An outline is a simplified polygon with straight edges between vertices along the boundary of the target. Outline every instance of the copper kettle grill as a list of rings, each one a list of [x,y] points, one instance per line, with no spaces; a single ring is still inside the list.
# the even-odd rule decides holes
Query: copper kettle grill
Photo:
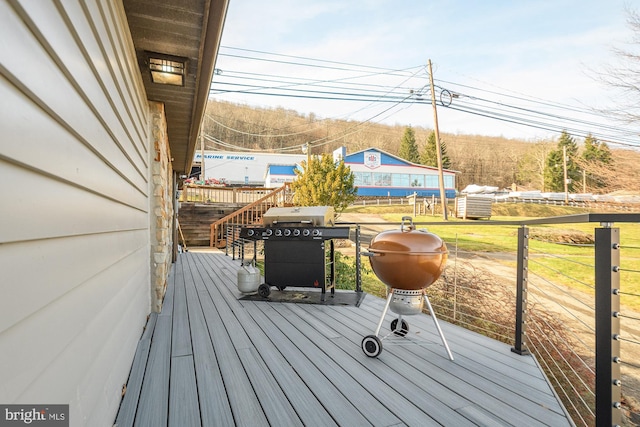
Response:
[[[368,257],[374,273],[387,287],[387,301],[374,335],[364,337],[361,346],[365,354],[370,357],[376,357],[382,352],[382,339],[392,336],[404,337],[408,332],[408,323],[402,319],[403,315],[419,314],[426,303],[450,360],[454,360],[425,290],[439,278],[445,267],[448,256],[448,252],[445,242],[438,236],[424,229],[416,230],[411,217],[403,217],[400,229],[384,231],[375,236],[370,243],[368,251],[361,254]],[[386,314],[389,309],[399,316],[391,322],[391,334],[380,338],[380,332]]]

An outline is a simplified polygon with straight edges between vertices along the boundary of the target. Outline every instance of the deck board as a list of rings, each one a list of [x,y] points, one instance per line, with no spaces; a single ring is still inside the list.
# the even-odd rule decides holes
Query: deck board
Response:
[[[132,425],[134,420],[142,387],[143,379],[147,364],[151,344],[151,340],[157,319],[157,313],[152,313],[149,317],[147,324],[140,340],[137,346],[127,386],[116,421],[116,425]]]
[[[249,379],[239,358],[230,335],[237,331],[229,326],[229,322],[225,323],[219,314],[211,296],[200,292],[200,299],[212,343],[215,351],[226,392],[234,418],[235,424],[239,426],[257,426],[268,425],[266,417]]]
[[[273,343],[262,331],[237,300],[226,288],[221,288],[214,293],[220,300],[224,294],[227,298],[236,308],[236,313],[245,326],[246,332],[256,348],[260,353],[265,363],[277,378],[288,399],[299,408],[306,408],[298,413],[306,426],[324,426],[337,425],[315,396],[309,389]],[[214,269],[219,267],[218,272],[224,272],[223,268],[202,261],[200,265],[201,271],[214,276]]]
[[[172,327],[172,339],[171,343],[172,347],[171,353],[172,357],[183,356],[192,354],[191,336],[187,310],[187,304],[185,290],[185,281],[181,280],[175,284],[174,289],[173,304]],[[176,268],[184,267],[182,263]],[[184,277],[184,272],[178,277]]]
[[[153,316],[136,352],[126,394],[116,421],[117,426],[232,425],[254,427],[280,425],[331,426],[411,426],[448,425],[464,426],[551,425],[572,425],[532,356],[520,356],[510,351],[510,346],[448,323],[439,321],[456,360],[450,361],[429,315],[406,316],[411,329],[407,337],[383,339],[383,353],[377,358],[368,358],[360,348],[361,338],[374,332],[385,301],[367,294],[360,307],[285,303],[241,300],[236,283],[240,262],[218,252],[191,252],[180,254],[172,269],[162,312]],[[393,314],[388,314],[380,335],[388,333]]]
[[[148,362],[144,378],[134,425],[142,427],[157,427],[167,425],[169,386],[171,335],[171,316],[164,314],[159,314],[152,340]]]
[[[198,427],[202,425],[201,420],[195,373],[193,356],[189,355],[172,357],[171,363],[169,405],[170,409],[169,414],[168,426],[181,427]]]
[[[447,389],[453,392],[453,396],[449,395],[450,400],[445,400],[445,394],[440,391],[435,393],[447,407],[455,409],[456,402],[463,398],[475,403],[506,420],[519,412],[521,405],[531,403],[531,396],[527,394],[520,395],[504,387],[502,383],[488,382],[476,372],[490,369],[501,370],[500,364],[487,360],[487,364],[471,369],[467,369],[459,362],[467,358],[469,351],[473,358],[477,355],[476,347],[468,343],[466,348],[454,346],[446,332],[445,333],[456,359],[453,363],[447,359],[444,348],[441,344],[439,336],[433,337],[429,340],[425,339],[426,330],[421,330],[422,337],[430,344],[424,345],[400,345],[406,338],[393,339],[400,344],[383,347],[385,352],[392,353],[399,358],[406,360],[415,360],[420,362],[410,366],[400,364],[394,365],[398,374],[410,381],[416,381],[422,384],[432,379],[438,384],[446,384]],[[539,406],[539,410],[534,406],[526,408],[533,414],[522,413],[517,415],[526,425],[554,425],[558,420],[558,415]],[[503,353],[512,353],[508,356],[513,359],[522,357],[510,352],[509,346],[504,345]],[[345,335],[353,334],[353,340],[363,335],[350,331],[345,331]],[[340,315],[346,314],[349,310],[340,310]],[[409,322],[417,316],[407,317]],[[414,372],[417,367],[420,372]],[[432,324],[430,329],[435,329]],[[410,331],[412,326],[410,322]]]
[[[388,398],[388,393],[393,392],[386,384],[369,375],[361,377],[365,381],[345,381],[345,379],[356,376],[361,367],[355,360],[343,357],[343,352],[341,348],[345,344],[342,337],[328,339],[309,329],[309,325],[299,321],[285,310],[288,308],[281,304],[283,310],[278,313],[280,317],[271,314],[271,321],[279,324],[283,331],[294,342],[307,342],[307,346],[314,346],[304,350],[310,362],[322,373],[355,408],[368,408],[361,413],[373,424],[393,425],[401,421],[392,411],[383,404]],[[424,414],[409,404],[403,403],[405,413],[409,414],[412,410],[419,417],[424,418]],[[291,320],[296,320],[296,324],[290,323],[283,327],[286,320],[282,317],[287,317]],[[337,359],[341,361],[340,365],[336,364]],[[268,313],[263,310],[264,315]]]
[[[300,339],[294,334],[286,334],[289,329],[287,320],[282,320],[277,314],[279,303],[272,307],[268,307],[269,314],[255,312],[257,321],[261,328],[263,333],[269,337],[277,346],[284,357],[319,401],[332,416],[335,420],[346,425],[369,425],[368,421],[359,408],[355,406],[349,397],[340,392],[340,388],[326,376],[324,371],[312,362],[321,350],[304,339]],[[337,381],[341,382],[346,378],[341,378]],[[325,369],[338,368],[336,367],[328,367]]]
[[[419,389],[399,379],[393,369],[386,369],[382,367],[378,360],[368,358],[359,348],[359,344],[343,338],[335,339],[330,342],[314,335],[309,335],[306,340],[318,342],[318,348],[310,352],[310,360],[340,360],[340,374],[332,378],[337,382],[346,383],[345,379],[350,378],[349,384],[353,390],[357,384],[359,393],[367,392],[372,399],[371,404],[379,406],[375,409],[381,411],[383,407],[390,412],[400,413],[399,417],[406,425],[438,425],[437,421],[441,408],[435,399],[426,399],[422,404],[418,405],[416,399],[389,400],[389,396],[399,395],[406,396],[421,396],[424,392],[416,393]],[[456,425],[465,425],[465,420],[455,417],[448,418]],[[286,319],[279,319],[279,328],[292,329],[293,325],[284,326]],[[285,313],[286,317],[297,323],[298,327],[302,327],[303,322]],[[344,393],[353,403],[357,402],[353,393]],[[362,408],[370,408],[370,404],[365,406],[358,406]],[[398,411],[398,406],[402,406],[402,411]],[[379,421],[374,416],[371,421]],[[296,341],[303,341],[299,336]],[[446,410],[448,416],[450,411]]]
[[[192,343],[199,401],[203,426],[226,426],[234,424],[233,414],[228,400],[223,379],[219,368],[217,359],[206,323],[199,295],[199,289],[204,291],[205,287],[200,276],[194,266],[192,258],[188,258],[191,278],[186,284],[185,291],[188,307],[189,323],[193,339]],[[208,293],[204,292],[204,297],[208,299]]]

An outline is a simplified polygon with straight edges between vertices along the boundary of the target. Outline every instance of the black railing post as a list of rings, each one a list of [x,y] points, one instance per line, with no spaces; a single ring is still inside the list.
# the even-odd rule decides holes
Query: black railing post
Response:
[[[602,223],[603,228],[595,228],[595,309],[596,331],[596,377],[595,381],[596,405],[596,426],[619,426],[621,422],[621,393],[620,370],[620,328],[619,313],[620,309],[619,288],[620,237],[618,228],[611,228],[611,224]]]
[[[527,347],[526,331],[527,313],[527,293],[528,271],[528,261],[529,235],[527,226],[522,226],[518,231],[517,276],[516,316],[515,331],[515,344],[511,351],[521,355],[528,355],[530,353]]]
[[[229,249],[227,236],[228,230],[228,225],[220,224],[221,230],[221,240],[225,239],[224,240],[225,244],[225,255],[228,256],[228,251]],[[216,238],[217,240],[217,235]]]
[[[242,259],[243,249],[237,236],[238,236],[240,225],[236,224],[235,223],[232,229],[231,240],[233,247],[237,247],[238,255],[238,259]]]
[[[232,259],[235,260],[236,258],[236,247],[234,239],[235,228],[235,224],[231,224],[228,228],[227,226],[226,244],[227,246],[231,246],[232,255]]]
[[[245,244],[244,240],[239,237],[238,236],[238,241],[240,245],[240,255],[241,263],[244,264],[245,254]],[[240,231],[242,227],[240,226],[239,225],[237,232],[234,232],[234,240],[236,235],[239,236]]]
[[[355,255],[356,261],[355,259],[356,267],[356,291],[361,293],[362,289],[361,265],[360,248],[360,226],[361,225],[357,224],[355,230]]]

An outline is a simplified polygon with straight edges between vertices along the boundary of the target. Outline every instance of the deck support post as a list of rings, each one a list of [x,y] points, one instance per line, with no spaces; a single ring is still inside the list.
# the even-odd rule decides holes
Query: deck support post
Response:
[[[528,355],[530,353],[527,347],[526,327],[527,317],[527,301],[528,269],[528,264],[529,232],[527,226],[522,226],[518,231],[517,268],[517,285],[516,308],[515,339],[515,345],[510,350],[520,355]]]
[[[602,223],[603,228],[595,228],[595,301],[596,347],[596,377],[595,382],[596,412],[596,426],[612,426],[621,425],[620,336],[620,322],[619,318],[620,308],[619,288],[620,284],[619,270],[620,260],[620,243],[619,228],[612,228],[612,223]]]
[[[360,225],[356,223],[354,240],[355,242],[355,252],[356,274],[356,292],[362,292],[362,275],[361,268],[360,243],[361,245],[360,238]]]

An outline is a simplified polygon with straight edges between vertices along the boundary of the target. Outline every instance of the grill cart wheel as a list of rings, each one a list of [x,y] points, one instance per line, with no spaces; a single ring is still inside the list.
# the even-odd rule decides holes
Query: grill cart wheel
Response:
[[[258,293],[261,297],[265,298],[269,297],[271,290],[270,291],[270,286],[266,284],[260,284],[258,288]]]
[[[399,329],[397,328],[399,319],[394,319],[391,323],[391,329],[395,335],[404,336],[409,332],[409,327],[407,322],[403,320],[401,322],[401,326]]]
[[[362,341],[361,346],[365,354],[369,357],[377,357],[381,353],[382,349],[382,344],[380,339],[375,335],[367,335]]]

